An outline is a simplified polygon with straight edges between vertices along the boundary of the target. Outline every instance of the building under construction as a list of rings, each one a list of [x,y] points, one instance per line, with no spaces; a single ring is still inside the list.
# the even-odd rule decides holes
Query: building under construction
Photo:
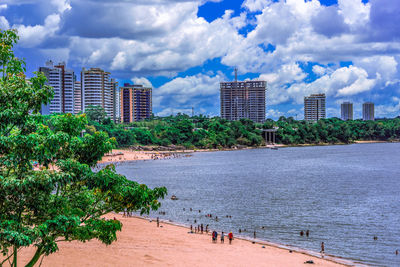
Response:
[[[243,118],[251,119],[255,122],[263,123],[265,121],[266,101],[266,81],[237,81],[237,72],[235,69],[235,81],[231,82],[220,82],[221,117],[228,120],[239,120]]]

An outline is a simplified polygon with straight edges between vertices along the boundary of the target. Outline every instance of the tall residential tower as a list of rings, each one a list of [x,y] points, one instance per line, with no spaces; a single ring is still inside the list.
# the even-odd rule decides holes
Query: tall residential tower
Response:
[[[52,87],[54,91],[54,96],[49,105],[43,105],[41,112],[42,114],[63,113],[74,113],[74,74],[73,70],[66,69],[66,64],[62,62],[55,66],[52,61],[47,61],[45,67],[40,67],[38,72],[42,72],[46,76],[47,80],[46,84]]]
[[[325,94],[313,94],[307,97],[304,97],[304,119],[307,121],[318,121],[318,120],[326,118],[326,98]]]
[[[374,103],[370,102],[365,102],[367,103],[363,103],[362,109],[363,115],[363,120],[373,120],[375,119],[374,114]]]
[[[266,111],[266,81],[242,81],[244,82],[237,81],[237,75],[235,72],[235,82],[220,82],[221,117],[228,120],[238,120],[245,118],[261,123],[265,121]]]
[[[120,89],[120,114],[122,123],[130,123],[134,121],[138,121],[150,118],[152,114],[152,88],[147,88],[140,85],[133,85],[126,83]]]
[[[349,102],[343,102],[341,105],[341,119],[346,121],[349,120],[353,120],[353,103]]]

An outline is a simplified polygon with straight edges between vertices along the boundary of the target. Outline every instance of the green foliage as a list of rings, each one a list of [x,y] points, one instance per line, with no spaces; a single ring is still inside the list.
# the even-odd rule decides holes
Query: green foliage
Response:
[[[76,116],[69,114],[49,116],[38,115],[42,103],[48,103],[54,94],[51,87],[45,85],[46,79],[41,72],[27,82],[24,72],[24,62],[14,57],[12,49],[18,38],[15,31],[0,31],[0,71],[3,75],[0,79],[0,250],[3,256],[0,262],[0,267],[7,261],[13,266],[17,266],[17,254],[22,247],[36,246],[36,252],[27,266],[32,266],[44,255],[48,255],[57,251],[59,242],[78,240],[84,242],[95,238],[106,244],[110,244],[116,240],[116,232],[121,230],[122,224],[117,220],[109,220],[102,217],[109,212],[138,211],[145,213],[160,206],[158,199],[166,195],[166,188],[150,189],[146,186],[128,180],[123,176],[116,173],[112,165],[98,172],[93,172],[91,168],[109,151],[116,145],[116,138],[109,138],[107,133],[98,131],[92,126],[87,126],[87,118],[85,114]],[[107,123],[101,116],[91,116],[91,118]],[[82,136],[83,129],[87,133]]]
[[[117,124],[112,123],[108,124],[100,123],[89,119],[89,124],[95,127],[95,129],[107,132],[110,136],[115,137],[119,147],[124,147],[136,144],[145,145],[160,145],[162,146],[175,145],[183,146],[188,149],[201,148],[219,148],[224,147],[229,148],[239,144],[245,144],[249,146],[258,146],[262,144],[263,140],[261,135],[262,131],[256,128],[256,125],[250,120],[230,121],[219,118],[208,118],[203,115],[192,117],[182,114],[161,118],[162,117],[155,117],[150,120],[133,123],[129,125]],[[243,143],[243,139],[248,141]]]
[[[357,140],[372,141],[383,141],[400,140],[400,118],[390,119],[386,119],[374,121],[369,121],[355,120],[343,121],[337,118],[332,118],[320,120],[316,122],[297,121],[282,117],[279,121],[275,122],[268,121],[264,124],[263,128],[279,127],[277,133],[277,142],[285,144],[310,144],[329,143],[333,144],[338,143],[350,143]]]

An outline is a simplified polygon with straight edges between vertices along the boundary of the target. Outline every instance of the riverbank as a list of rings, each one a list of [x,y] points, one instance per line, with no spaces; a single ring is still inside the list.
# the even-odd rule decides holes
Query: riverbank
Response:
[[[155,160],[175,158],[185,155],[189,156],[188,153],[201,152],[231,151],[247,149],[272,148],[299,147],[322,146],[342,145],[361,144],[384,143],[395,143],[399,141],[355,141],[352,143],[337,143],[333,144],[329,143],[307,144],[276,144],[257,147],[226,148],[220,149],[186,149],[169,151],[147,150],[148,151],[141,150],[119,149],[113,149],[111,153],[106,154],[98,163],[102,164],[106,163],[119,162],[131,161],[144,160]]]
[[[191,234],[187,228],[161,222],[158,228],[155,221],[135,217],[127,218],[120,215],[107,215],[108,219],[115,217],[123,223],[123,230],[117,234],[118,240],[110,246],[106,246],[95,240],[84,243],[74,241],[69,243],[60,242],[59,246],[60,250],[56,253],[44,258],[42,266],[169,266],[276,266],[305,266],[304,262],[311,260],[314,262],[313,266],[345,266],[342,264],[297,252],[290,253],[289,250],[265,244],[265,245],[235,238],[231,246],[226,239],[224,244],[211,242],[211,236],[204,234]],[[35,250],[31,249],[24,249],[19,257],[19,264],[26,263]]]

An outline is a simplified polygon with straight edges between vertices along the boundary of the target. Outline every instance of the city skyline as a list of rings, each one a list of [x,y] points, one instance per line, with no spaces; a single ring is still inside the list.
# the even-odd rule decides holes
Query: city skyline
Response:
[[[64,62],[78,74],[82,67],[98,67],[111,72],[120,84],[131,82],[153,87],[153,99],[154,113],[161,116],[181,112],[191,114],[193,106],[196,114],[219,116],[219,82],[234,80],[234,67],[239,69],[239,80],[249,80],[258,79],[267,81],[267,118],[277,119],[282,115],[303,118],[303,97],[314,93],[326,93],[327,117],[340,117],[340,103],[347,101],[355,103],[375,102],[375,117],[394,117],[399,115],[400,104],[399,79],[400,45],[398,24],[399,20],[400,4],[389,0],[379,1],[343,0],[309,1],[297,0],[277,1],[257,0],[235,1],[208,1],[186,0],[118,2],[105,0],[100,5],[92,1],[59,0],[55,1],[5,0],[0,3],[0,29],[17,28],[21,37],[16,50],[17,56],[26,58],[28,73],[36,71],[38,66],[51,59],[55,62]],[[354,108],[354,119],[362,117],[362,106],[358,103]],[[104,18],[101,22],[95,19],[100,15]],[[122,19],[118,22],[114,21],[116,15]]]

